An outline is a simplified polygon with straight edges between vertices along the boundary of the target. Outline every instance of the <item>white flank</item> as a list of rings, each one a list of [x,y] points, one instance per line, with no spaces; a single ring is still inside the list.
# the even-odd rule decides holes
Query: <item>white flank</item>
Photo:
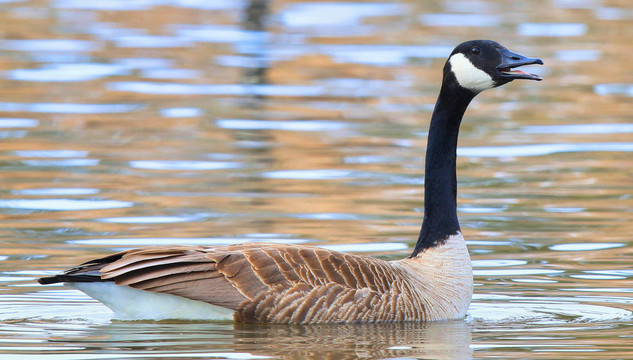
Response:
[[[233,320],[233,310],[213,305],[200,301],[196,301],[173,295],[158,293],[136,289],[128,286],[117,285],[112,282],[98,282],[82,283],[64,283],[74,288],[101,302],[113,311],[117,319],[124,320],[158,320],[169,319],[192,320]]]
[[[452,72],[453,72],[460,86],[478,92],[492,88],[496,85],[490,75],[473,65],[468,58],[466,58],[462,53],[458,53],[451,56],[449,60]]]

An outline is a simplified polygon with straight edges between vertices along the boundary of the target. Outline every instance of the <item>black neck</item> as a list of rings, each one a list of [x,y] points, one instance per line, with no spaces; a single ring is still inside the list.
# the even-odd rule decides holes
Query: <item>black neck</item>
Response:
[[[428,137],[425,168],[424,219],[417,243],[411,257],[415,256],[426,249],[436,246],[444,242],[449,236],[457,234],[460,228],[457,216],[457,201],[456,156],[457,143],[460,124],[467,107],[476,94],[459,86],[451,73],[445,76],[432,116]]]

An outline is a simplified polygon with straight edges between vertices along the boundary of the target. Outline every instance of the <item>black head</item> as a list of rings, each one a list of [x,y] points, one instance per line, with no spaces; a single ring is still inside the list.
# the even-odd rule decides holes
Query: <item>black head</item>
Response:
[[[520,66],[534,64],[543,64],[542,60],[523,56],[510,51],[498,43],[490,40],[472,40],[460,44],[452,52],[445,66],[445,75],[450,71],[458,83],[462,87],[477,93],[484,90],[500,86],[517,79],[543,80],[540,76],[512,69]]]

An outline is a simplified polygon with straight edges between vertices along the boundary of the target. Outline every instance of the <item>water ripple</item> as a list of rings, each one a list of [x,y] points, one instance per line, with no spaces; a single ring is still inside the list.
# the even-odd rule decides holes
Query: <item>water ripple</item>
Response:
[[[13,152],[16,156],[23,157],[28,157],[51,158],[63,158],[80,157],[84,157],[88,155],[88,151],[78,150],[17,150]]]
[[[142,77],[150,79],[193,79],[201,77],[201,71],[192,69],[184,69],[162,68],[152,68],[142,71]]]
[[[124,48],[164,48],[185,47],[189,47],[193,45],[193,41],[191,40],[180,37],[169,36],[147,35],[127,35],[123,36],[117,36],[112,40],[117,47]]]
[[[234,238],[113,238],[91,239],[82,239],[66,241],[70,244],[93,245],[101,245],[115,247],[159,246],[164,246],[177,244],[182,245],[213,246],[218,246],[231,245],[249,242],[266,242],[288,244],[295,244],[308,242],[310,240],[301,239],[266,237],[259,238],[251,237],[238,237]]]
[[[487,322],[513,322],[547,324],[568,324],[572,322],[585,322],[608,321],[617,319],[626,320],[631,318],[631,311],[612,307],[574,302],[570,299],[552,298],[542,298],[536,299],[527,297],[500,295],[487,295],[475,294],[469,312],[469,317]]]
[[[592,50],[562,50],[556,51],[555,56],[558,60],[571,62],[584,61],[596,61],[601,59],[602,53],[600,50],[590,49]]]
[[[58,8],[69,9],[95,10],[114,11],[134,11],[147,10],[155,6],[156,1],[152,0],[119,0],[97,1],[69,0],[54,0],[54,7]]]
[[[588,251],[601,250],[622,247],[626,244],[618,243],[568,243],[566,244],[557,244],[549,247],[550,250],[557,251]]]
[[[50,64],[38,69],[20,69],[12,70],[7,72],[7,78],[14,80],[23,81],[52,82],[68,82],[87,81],[115,75],[122,75],[128,73],[128,69],[116,64],[76,63],[74,64]]]
[[[325,169],[316,169],[314,170],[287,170],[271,171],[263,173],[262,176],[267,178],[282,179],[318,180],[343,179],[353,178],[354,172],[349,170]]]
[[[20,160],[20,163],[25,164],[23,165],[38,167],[38,166],[45,167],[49,166],[66,167],[73,167],[94,166],[98,165],[100,161],[99,159],[58,159],[56,160]]]
[[[98,194],[101,190],[94,188],[36,188],[32,189],[24,189],[12,191],[12,193],[23,195],[38,196],[47,196],[62,195],[66,196],[71,195],[89,195]]]
[[[86,210],[111,209],[129,207],[133,206],[132,202],[113,200],[88,200],[66,199],[11,199],[9,200],[0,200],[0,208],[5,208],[31,210],[48,210],[63,211]]]
[[[356,2],[352,3],[338,2],[328,2],[324,3],[305,3],[293,4],[285,8],[281,15],[281,20],[284,25],[291,27],[309,27],[322,26],[326,27],[335,26],[360,26],[362,18],[366,17],[387,16],[392,16],[401,15],[407,12],[408,7],[402,4],[388,3],[378,3]]]
[[[601,134],[624,133],[629,133],[633,132],[633,123],[607,124],[604,123],[600,124],[585,124],[563,125],[530,126],[525,126],[521,128],[522,133],[535,134]]]
[[[344,252],[369,252],[392,251],[404,250],[408,249],[408,245],[405,243],[392,242],[384,243],[377,242],[379,243],[363,243],[345,244],[323,245],[318,246],[330,250]]]
[[[234,95],[243,96],[247,95],[268,96],[303,96],[307,97],[314,96],[321,96],[325,95],[325,89],[319,86],[263,85],[253,85],[231,84],[208,85],[175,83],[161,83],[134,81],[127,82],[112,82],[107,85],[108,89],[112,91],[130,92],[146,94],[167,95]]]
[[[0,118],[0,128],[6,128],[29,127],[35,127],[39,125],[39,121],[35,119],[17,118]]]
[[[427,26],[457,26],[462,27],[466,26],[475,27],[499,27],[502,23],[502,17],[497,15],[473,14],[457,14],[447,13],[445,14],[424,14],[420,16],[420,21]]]
[[[99,49],[101,46],[95,42],[78,40],[64,39],[31,39],[27,40],[6,40],[0,41],[0,49],[5,50],[32,52],[90,52]]]
[[[563,270],[545,269],[523,269],[505,269],[493,270],[489,269],[485,270],[473,270],[474,276],[499,277],[503,278],[511,276],[539,275],[553,274],[557,274],[565,272]]]
[[[406,63],[410,58],[422,58],[426,59],[433,58],[444,58],[451,53],[452,48],[443,46],[412,46],[380,45],[322,45],[317,50],[322,53],[333,57],[335,61],[343,63],[352,63],[367,64],[383,66],[398,65]]]
[[[95,114],[118,113],[125,113],[134,111],[139,109],[142,105],[130,104],[88,104],[66,103],[20,103],[0,102],[0,111],[15,112],[55,113],[74,114]]]
[[[486,259],[484,260],[472,260],[473,267],[496,267],[511,266],[515,266],[524,265],[528,262],[524,260],[500,259]]]
[[[623,143],[569,143],[547,144],[522,145],[510,146],[478,147],[461,147],[457,149],[458,156],[479,157],[513,157],[536,156],[547,155],[556,153],[575,152],[599,152],[604,151],[625,152],[629,152],[633,151],[633,143],[621,142]]]
[[[154,170],[193,170],[197,171],[202,170],[208,170],[231,169],[241,167],[241,164],[236,162],[208,161],[190,161],[168,160],[164,160],[160,161],[129,161],[130,166],[134,168]]]
[[[236,119],[222,119],[215,121],[218,127],[227,129],[244,130],[274,130],[297,131],[332,131],[339,130],[349,125],[347,123],[327,121],[310,120],[292,121],[274,121],[258,120]]]
[[[164,58],[151,58],[138,57],[134,58],[119,58],[111,60],[115,63],[130,69],[157,69],[168,68],[172,66],[174,62],[173,60]]]
[[[585,35],[587,31],[587,25],[582,23],[524,23],[518,25],[517,31],[519,35],[524,36],[560,37],[568,37]]]
[[[633,96],[633,84],[619,83],[613,83],[609,84],[599,84],[594,86],[594,92],[599,95],[616,95],[629,96]]]
[[[197,117],[203,115],[203,111],[198,108],[166,108],[160,110],[161,115],[165,117],[178,117],[182,118],[187,117]]]
[[[181,38],[191,41],[218,43],[240,43],[238,42],[255,43],[268,42],[270,38],[270,34],[258,31],[249,31],[229,26],[207,25],[203,26],[189,25],[177,25],[174,30],[175,34]]]
[[[187,222],[192,221],[196,221],[202,218],[201,216],[181,217],[183,216],[139,216],[135,217],[122,217],[102,218],[97,220],[100,222],[110,223],[131,224],[153,224],[176,223]]]
[[[66,9],[94,10],[109,11],[137,11],[148,10],[155,7],[162,6],[173,6],[185,8],[192,8],[206,10],[227,10],[240,9],[244,7],[245,0],[215,0],[211,1],[207,0],[118,0],[96,1],[74,0],[54,0],[54,7]]]

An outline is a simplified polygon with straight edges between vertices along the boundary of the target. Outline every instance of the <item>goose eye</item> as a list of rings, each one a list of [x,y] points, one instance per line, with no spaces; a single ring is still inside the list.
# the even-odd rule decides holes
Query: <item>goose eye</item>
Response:
[[[474,55],[479,55],[481,51],[479,47],[474,47],[472,48],[471,48],[470,52]]]

